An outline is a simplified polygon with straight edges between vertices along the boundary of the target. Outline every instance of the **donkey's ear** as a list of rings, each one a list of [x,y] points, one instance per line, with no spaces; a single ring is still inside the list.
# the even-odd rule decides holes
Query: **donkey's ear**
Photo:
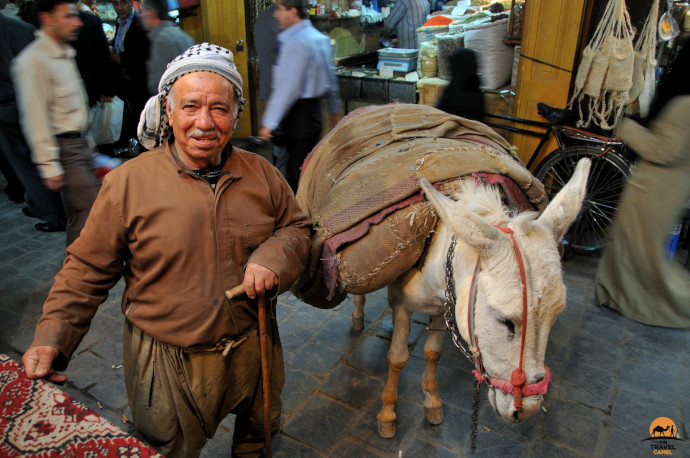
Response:
[[[479,216],[463,207],[460,203],[453,201],[436,190],[430,182],[425,178],[421,176],[420,183],[428,199],[435,209],[444,223],[448,225],[454,234],[464,242],[471,246],[481,254],[486,254],[491,249],[496,246],[496,241],[501,239],[504,234]]]
[[[548,227],[553,233],[557,241],[560,241],[568,228],[578,215],[587,190],[587,182],[591,163],[591,159],[584,158],[579,160],[574,173],[570,180],[550,203],[539,218],[538,221]]]

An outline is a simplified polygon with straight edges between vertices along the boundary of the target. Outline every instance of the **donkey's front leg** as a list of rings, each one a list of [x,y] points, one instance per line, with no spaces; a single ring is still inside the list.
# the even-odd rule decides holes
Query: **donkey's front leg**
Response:
[[[379,435],[385,438],[391,438],[395,436],[396,432],[396,426],[395,424],[396,416],[394,408],[397,397],[397,389],[400,373],[406,364],[409,358],[409,353],[407,342],[409,334],[410,314],[403,306],[393,306],[393,334],[388,356],[389,373],[386,386],[381,397],[383,405],[377,416]]]
[[[443,351],[443,339],[445,327],[445,323],[442,315],[431,316],[424,347],[425,363],[425,367],[422,379],[422,388],[425,395],[424,406],[426,419],[433,425],[442,423],[444,419],[442,407],[442,402],[437,393],[437,373],[438,363]]]
[[[358,332],[363,330],[364,314],[364,307],[366,299],[366,295],[354,295],[354,309],[352,315],[351,315],[353,330]]]

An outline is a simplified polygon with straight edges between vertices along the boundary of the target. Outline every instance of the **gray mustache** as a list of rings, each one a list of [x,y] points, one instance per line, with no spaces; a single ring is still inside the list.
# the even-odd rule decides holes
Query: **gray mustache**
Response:
[[[199,136],[214,136],[216,139],[220,137],[220,133],[213,129],[209,130],[194,129],[187,134],[188,137]]]

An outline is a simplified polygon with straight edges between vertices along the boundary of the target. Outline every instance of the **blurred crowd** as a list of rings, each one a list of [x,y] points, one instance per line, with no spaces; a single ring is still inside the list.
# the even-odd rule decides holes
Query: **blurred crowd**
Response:
[[[142,152],[136,138],[140,115],[149,97],[158,93],[157,84],[168,62],[195,43],[169,16],[167,0],[147,0],[143,6],[138,0],[115,0],[111,2],[116,17],[114,30],[107,20],[105,26],[95,0],[79,0],[75,3],[51,0],[0,0],[0,168],[7,181],[6,195],[18,205],[26,216],[41,219],[34,227],[41,232],[67,231],[67,244],[76,239],[99,187],[96,179],[121,162],[114,158],[130,158]],[[95,110],[104,110],[115,118],[110,122],[118,127],[108,137],[88,135]],[[114,100],[119,99],[121,110],[114,109]],[[105,139],[102,144],[95,144],[93,137]]]

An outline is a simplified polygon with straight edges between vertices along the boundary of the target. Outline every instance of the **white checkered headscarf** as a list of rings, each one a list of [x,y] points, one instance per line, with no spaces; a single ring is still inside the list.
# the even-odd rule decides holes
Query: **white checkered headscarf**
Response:
[[[239,105],[238,118],[246,101],[243,97],[242,78],[234,63],[233,55],[231,51],[220,46],[207,43],[200,43],[192,46],[170,62],[162,76],[158,86],[159,93],[150,98],[141,114],[137,131],[137,135],[141,144],[149,150],[161,144],[171,133],[168,119],[165,109],[165,99],[169,93],[175,81],[186,74],[202,71],[212,72],[220,75],[227,79],[233,86]]]

